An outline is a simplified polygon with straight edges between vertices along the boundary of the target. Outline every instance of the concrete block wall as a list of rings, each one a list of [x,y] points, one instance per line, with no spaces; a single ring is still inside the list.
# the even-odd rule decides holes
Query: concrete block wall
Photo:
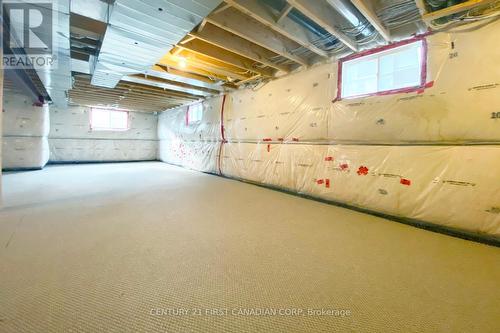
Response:
[[[500,65],[500,44],[496,41],[500,30],[500,21],[480,26],[470,25],[466,32],[443,32],[427,36],[428,52],[426,88],[411,93],[337,100],[338,62],[328,63],[271,82],[257,90],[243,89],[227,95],[224,104],[222,96],[204,102],[205,112],[201,123],[190,126],[185,123],[186,108],[167,111],[160,115],[159,134],[162,139],[160,158],[165,162],[283,189],[410,220],[414,220],[459,232],[500,239],[500,176],[496,171],[500,166],[500,119],[497,115],[500,102]]]

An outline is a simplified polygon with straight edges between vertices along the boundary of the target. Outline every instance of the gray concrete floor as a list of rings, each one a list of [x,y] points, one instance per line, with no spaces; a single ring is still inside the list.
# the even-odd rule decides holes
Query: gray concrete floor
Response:
[[[500,249],[418,229],[379,218],[234,181],[190,171],[160,163],[52,166],[40,171],[4,175],[4,207],[0,212],[0,332],[368,332],[500,332],[500,289]],[[344,309],[343,313],[309,312],[309,309]]]

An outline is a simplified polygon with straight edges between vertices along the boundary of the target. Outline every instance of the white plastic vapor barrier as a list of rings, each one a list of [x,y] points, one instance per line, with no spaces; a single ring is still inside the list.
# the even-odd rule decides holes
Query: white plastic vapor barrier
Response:
[[[47,137],[3,137],[3,153],[2,168],[7,170],[28,169],[39,169],[44,167],[47,163],[49,159],[49,150]]]
[[[345,99],[338,95],[339,79],[339,63],[327,63],[268,83],[253,89],[241,89],[227,95],[204,101],[202,120],[194,124],[188,123],[188,107],[165,111],[159,116],[160,160],[198,170],[250,181],[368,210],[482,236],[500,239],[500,175],[496,171],[500,166],[500,67],[500,44],[497,40],[500,33],[500,20],[487,25],[470,24],[464,29],[419,37],[427,47],[427,56],[421,76],[423,86],[387,94]]]
[[[49,114],[49,109],[48,105],[40,106],[34,106],[32,101],[29,97],[15,93],[5,93],[4,104],[3,136],[28,136],[39,137],[48,136],[50,127]]]
[[[91,107],[72,106],[65,109],[52,108],[50,111],[51,115],[51,126],[49,140],[51,155],[50,162],[102,162],[156,160],[158,148],[157,134],[158,116],[152,113],[128,112],[129,129],[125,131],[108,131],[92,130],[90,122]]]
[[[49,152],[47,138],[49,131],[49,109],[48,105],[40,106],[35,106],[31,98],[13,91],[7,90],[4,96],[3,121],[3,154],[2,169],[34,169],[43,168],[46,164],[49,158]]]
[[[452,146],[442,147],[420,146],[331,146],[325,145],[228,143],[223,145],[222,168],[223,175],[281,188],[396,216],[411,218],[472,232],[500,236],[500,187],[491,184],[500,184],[500,176],[493,172],[483,172],[497,168],[500,146],[480,146],[468,147]]]
[[[218,155],[221,145],[217,142],[195,142],[175,140],[174,141],[160,140],[159,145],[159,159],[164,162],[180,166],[202,172],[214,173],[218,172]]]
[[[114,140],[108,139],[104,140],[92,139],[62,139],[52,138],[48,141],[50,142],[51,162],[95,162],[132,161],[155,160],[157,156],[157,141],[153,140]]]

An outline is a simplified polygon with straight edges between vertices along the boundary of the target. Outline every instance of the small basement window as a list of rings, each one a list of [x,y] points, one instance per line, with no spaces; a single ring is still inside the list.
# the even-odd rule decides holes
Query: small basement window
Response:
[[[192,125],[201,122],[203,115],[203,105],[202,103],[198,103],[193,105],[189,106],[187,113],[187,126]]]
[[[341,60],[339,64],[339,88],[340,98],[349,98],[376,95],[382,95],[415,91],[424,87],[426,79],[426,64],[427,58],[426,43],[425,39],[421,38],[416,40],[402,42],[398,44],[390,45],[374,51],[369,51]]]
[[[125,131],[129,129],[129,115],[127,111],[99,108],[91,108],[91,113],[90,122],[91,130],[98,131]]]

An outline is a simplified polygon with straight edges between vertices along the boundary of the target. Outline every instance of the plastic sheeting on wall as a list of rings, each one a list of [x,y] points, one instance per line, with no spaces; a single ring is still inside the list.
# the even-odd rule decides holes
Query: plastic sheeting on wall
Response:
[[[138,161],[155,160],[157,157],[157,148],[158,142],[154,140],[137,140],[85,139],[62,139],[52,138],[49,140],[50,146],[50,158],[51,162],[85,162],[130,161]]]
[[[82,138],[87,139],[91,138],[96,139],[136,139],[157,140],[157,115],[151,113],[129,112],[130,129],[127,131],[91,131],[90,126],[90,107],[71,106],[63,110],[55,108],[50,108],[50,133],[49,138],[66,138],[77,139]]]
[[[2,169],[34,169],[43,168],[46,164],[49,158],[49,152],[47,140],[47,136],[49,131],[49,116],[48,105],[40,106],[35,106],[30,98],[24,95],[10,91],[5,91],[4,99],[3,120],[3,154]]]
[[[151,113],[129,112],[130,129],[126,131],[92,131],[90,127],[90,107],[73,106],[63,110],[51,108],[51,126],[49,140],[51,155],[50,160],[54,162],[102,162],[156,160],[158,147],[157,135],[158,115]]]
[[[164,140],[160,156],[163,161],[203,171],[221,173],[226,176],[247,180],[399,217],[409,218],[475,234],[500,237],[500,177],[496,171],[500,164],[500,117],[497,109],[500,104],[500,67],[497,62],[500,57],[500,45],[496,41],[500,28],[500,20],[487,26],[469,25],[468,32],[437,33],[426,37],[429,45],[426,87],[415,92],[341,100],[337,99],[338,68],[336,63],[321,65],[308,70],[273,81],[257,90],[239,90],[228,95],[223,108],[206,111],[200,124],[192,127],[185,123],[186,108],[168,111],[159,116],[159,134]],[[201,149],[207,141],[215,141],[209,153]],[[226,142],[220,134],[223,125]],[[215,105],[214,99],[207,102]]]
[[[224,115],[224,123],[227,140],[246,141],[262,141],[267,138],[276,141],[288,141],[352,143],[439,143],[500,142],[500,119],[497,115],[500,102],[500,67],[497,62],[500,57],[500,44],[497,40],[500,32],[500,20],[489,25],[467,33],[440,33],[428,36],[427,89],[408,93],[337,100],[338,67],[336,63],[323,65],[273,81],[256,91],[246,89],[230,94]]]
[[[49,159],[49,150],[47,137],[3,137],[3,152],[2,168],[6,170],[29,169],[41,169],[46,165]]]
[[[187,115],[189,107],[184,107],[163,112],[159,115],[158,136],[160,140],[172,140],[176,139],[204,141],[211,140],[219,140],[221,135],[220,113],[222,106],[223,96],[220,96],[203,101],[203,115],[202,119],[199,123],[191,124],[187,124]]]
[[[217,142],[201,142],[176,140],[172,141],[164,140],[160,140],[159,147],[159,158],[161,161],[202,172],[213,173],[218,173],[218,155],[221,145]]]
[[[26,136],[39,137],[48,136],[50,124],[49,119],[49,109],[48,105],[40,106],[34,106],[32,99],[22,94],[7,92],[4,97],[3,130],[2,136]]]
[[[497,168],[500,146],[387,146],[276,144],[228,143],[223,145],[222,164],[223,175],[282,188],[391,215],[416,219],[472,232],[500,236],[500,187],[492,184],[500,184],[500,176],[493,172],[483,172]]]

